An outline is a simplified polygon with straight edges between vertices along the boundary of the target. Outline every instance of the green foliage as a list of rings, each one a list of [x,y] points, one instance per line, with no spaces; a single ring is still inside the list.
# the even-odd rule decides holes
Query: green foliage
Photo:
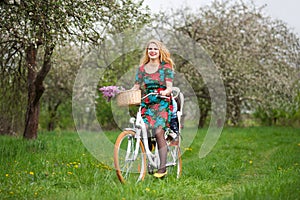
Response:
[[[136,50],[128,53],[116,58],[113,62],[109,64],[101,76],[98,84],[98,88],[105,86],[113,85],[120,86],[127,90],[133,87],[135,80],[135,75],[138,64],[139,66],[139,61],[141,57],[141,51]],[[100,91],[97,91],[99,98],[96,99],[96,111],[98,120],[102,128],[107,129],[117,128],[116,123],[113,119],[113,115],[118,118],[117,122],[121,128],[127,125],[129,118],[121,117],[126,114],[127,110],[120,107],[112,110],[112,106],[116,106],[116,103],[114,99],[110,102],[107,102]],[[135,114],[137,110],[136,108],[130,108],[131,115]],[[106,49],[107,52],[111,49]]]
[[[105,129],[112,129],[116,127],[114,122],[112,113],[111,109],[111,105],[109,101],[108,103],[101,95],[103,95],[99,92],[100,99],[99,97],[96,101],[96,111],[98,120],[101,127]]]
[[[271,105],[269,109],[265,109],[262,107],[258,107],[254,113],[253,116],[257,119],[259,119],[262,125],[277,125],[288,126],[286,125],[298,127],[300,126],[299,121],[300,123],[300,111],[299,107],[300,103],[299,98],[300,95],[297,95],[294,100],[294,104],[290,105],[282,105],[281,108],[272,108],[271,110]]]
[[[72,110],[72,103],[70,100],[62,103],[57,110],[54,118],[50,119],[50,112],[44,104],[42,104],[42,107],[40,115],[39,128],[40,131],[47,130],[49,130],[49,123],[51,122],[55,123],[53,125],[54,130],[60,131],[61,130],[75,130],[74,119],[73,121]]]
[[[112,167],[98,161],[86,150],[77,134],[73,132],[41,132],[37,140],[31,141],[5,136],[0,136],[0,162],[5,164],[0,164],[0,199],[111,199],[251,199],[298,199],[300,195],[299,185],[300,165],[300,142],[298,129],[281,127],[255,127],[251,128],[225,128],[216,146],[206,158],[199,159],[198,155],[206,130],[201,129],[190,147],[186,148],[183,157],[183,173],[181,179],[176,179],[170,172],[164,180],[158,180],[147,174],[145,180],[139,183],[128,183],[124,185],[120,184]],[[110,131],[105,133],[113,142],[119,133]]]
[[[0,30],[0,75],[8,77],[8,85],[2,81],[0,86],[4,86],[6,90],[11,90],[7,93],[14,93],[13,97],[18,97],[19,90],[12,90],[11,87],[17,85],[22,86],[21,91],[28,89],[28,94],[29,100],[28,107],[33,106],[29,103],[34,102],[36,106],[39,102],[44,90],[43,83],[51,67],[52,62],[56,59],[51,60],[54,47],[58,44],[63,45],[67,42],[68,43],[84,45],[88,44],[100,44],[105,36],[112,33],[118,33],[130,28],[131,29],[137,28],[149,20],[149,16],[146,12],[147,8],[142,7],[142,1],[101,1],[95,0],[87,1],[61,0],[55,1],[43,0],[27,0],[14,5],[8,4],[5,0],[0,2],[1,29]],[[11,115],[6,119],[0,119],[1,122],[5,121],[5,130],[2,132],[10,132],[14,125],[15,116]],[[69,87],[64,81],[56,79],[48,79],[48,83],[52,81],[52,86],[56,86],[51,88],[65,89]],[[36,129],[38,121],[37,116],[29,112],[26,116],[26,121],[33,119],[30,123],[25,123],[33,126],[28,129]],[[57,98],[58,102],[51,101],[49,97],[47,107],[57,107],[64,99]],[[17,105],[17,109],[9,108],[13,112],[21,114],[20,109],[24,109],[22,113],[26,111],[21,105]],[[26,137],[34,137],[36,130],[30,130],[26,129]],[[6,97],[4,102],[0,102],[4,107],[7,103],[8,97]],[[69,98],[64,96],[65,92],[60,96],[55,92],[56,97]],[[51,109],[50,116],[55,115]],[[1,113],[8,109],[0,109]],[[44,54],[40,57],[37,59],[38,54]],[[59,62],[58,65],[63,65],[63,62]],[[21,121],[19,116],[16,121]],[[27,73],[30,74],[27,78]],[[28,108],[28,111],[33,110]]]
[[[118,32],[128,28],[137,27],[144,23],[147,19],[147,15],[141,7],[141,1],[136,2],[123,0],[115,2],[107,1],[98,1],[94,0],[88,1],[58,0],[59,1],[30,0],[26,1],[21,1],[20,5],[11,5],[1,2],[1,8],[0,13],[3,17],[1,22],[3,29],[1,29],[1,35],[8,36],[12,39],[18,38],[18,42],[26,44],[51,43],[63,42],[67,40],[84,41],[96,43],[100,43],[103,37],[103,33],[108,32]]]
[[[26,100],[27,98],[25,90],[25,82],[19,77],[11,78],[13,77],[3,76],[0,79],[0,92],[1,96],[0,101],[0,135],[3,134],[18,135],[22,133],[25,120],[24,120],[26,108]],[[15,81],[15,79],[19,79],[21,81]]]
[[[298,92],[297,87],[294,87],[296,81],[299,80],[299,62],[300,42],[299,38],[284,22],[273,19],[265,15],[264,11],[264,7],[258,7],[251,2],[230,0],[226,1],[217,0],[206,6],[194,10],[187,8],[182,8],[175,10],[166,12],[162,12],[157,16],[158,30],[164,27],[168,27],[174,32],[179,32],[189,37],[202,46],[208,53],[218,69],[226,90],[227,102],[227,115],[228,121],[234,125],[238,125],[242,115],[241,114],[243,110],[248,110],[253,111],[257,108],[261,108],[267,112],[271,113],[275,110],[282,110],[282,106],[286,108],[295,104],[294,99]],[[205,86],[200,79],[200,75],[193,70],[191,65],[183,65],[187,77],[190,82],[199,81],[199,86],[194,89],[201,102],[205,102],[204,106],[210,106],[210,101],[209,97],[205,91]],[[270,115],[268,120],[272,120],[274,116]]]
[[[42,99],[41,110],[42,116],[40,116],[40,127],[51,131],[56,128],[63,128],[63,127],[68,129],[75,126],[73,122],[71,124],[66,121],[73,121],[71,113],[72,113],[71,106],[72,91],[75,78],[82,62],[83,56],[85,49],[79,48],[76,46],[68,44],[70,45],[59,46],[56,48],[52,57],[52,68],[45,80],[44,83],[46,89],[43,95]]]

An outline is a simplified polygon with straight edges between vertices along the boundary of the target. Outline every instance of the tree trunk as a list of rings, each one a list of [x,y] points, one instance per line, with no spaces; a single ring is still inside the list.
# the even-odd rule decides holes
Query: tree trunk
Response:
[[[24,138],[29,139],[35,139],[37,138],[37,134],[39,117],[39,111],[40,107],[39,106],[39,101],[37,104],[29,103],[28,104],[26,115],[25,126],[24,134]],[[29,101],[33,98],[31,95],[29,95],[28,100]]]
[[[205,124],[206,120],[208,116],[208,109],[202,109],[200,113],[201,113],[199,120],[198,128],[203,128]]]
[[[23,136],[28,139],[36,139],[37,137],[38,120],[39,114],[39,103],[35,104],[35,98],[36,94],[35,81],[37,74],[36,58],[38,49],[34,45],[30,45],[26,51],[26,60],[28,71],[27,79],[28,89],[28,96],[27,109],[25,119],[25,128]]]
[[[51,119],[48,123],[47,130],[49,131],[53,131],[55,127],[55,122],[52,120]]]
[[[237,96],[233,98],[233,102],[232,109],[231,117],[233,125],[233,126],[237,126],[241,120],[241,111],[240,109],[241,105],[241,101],[240,101],[238,96]]]
[[[51,105],[48,106],[48,110],[50,117],[48,124],[47,130],[49,131],[53,131],[55,128],[55,124],[57,116],[57,112],[58,108],[61,103],[61,101],[58,101],[55,106],[52,107]]]
[[[25,119],[25,127],[23,137],[27,139],[36,139],[37,137],[38,125],[39,121],[40,101],[39,101],[44,91],[43,82],[45,78],[51,67],[51,61],[50,63],[52,53],[54,48],[54,44],[45,47],[45,52],[44,56],[43,65],[38,73],[37,70],[36,58],[38,50],[38,46],[31,44],[26,51],[26,59],[28,71],[27,82],[28,80],[28,98],[27,109]]]

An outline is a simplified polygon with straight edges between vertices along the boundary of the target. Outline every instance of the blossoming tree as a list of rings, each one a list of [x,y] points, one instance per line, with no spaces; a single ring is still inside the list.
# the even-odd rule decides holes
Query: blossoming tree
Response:
[[[37,134],[40,106],[40,99],[45,89],[43,83],[52,65],[51,58],[56,45],[71,41],[75,43],[82,42],[87,42],[97,44],[101,43],[103,36],[107,33],[112,32],[121,31],[127,28],[140,25],[147,19],[147,15],[141,7],[142,1],[135,2],[122,0],[120,1],[99,1],[93,0],[89,1],[69,0],[59,0],[55,1],[45,0],[29,0],[11,4],[3,1],[0,3],[1,27],[0,32],[1,38],[0,47],[2,56],[1,69],[1,73],[4,74],[8,71],[13,71],[19,69],[23,65],[26,69],[26,76],[28,96],[24,133],[24,138],[33,139],[37,138]],[[37,58],[40,52],[42,55],[41,65],[38,65]],[[12,62],[17,56],[20,62]]]

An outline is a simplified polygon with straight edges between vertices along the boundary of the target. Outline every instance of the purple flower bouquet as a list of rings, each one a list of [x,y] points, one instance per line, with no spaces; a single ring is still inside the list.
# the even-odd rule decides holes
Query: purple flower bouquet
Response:
[[[105,86],[98,89],[102,92],[104,98],[108,99],[107,100],[107,102],[108,102],[120,92],[126,90],[122,87],[118,86]]]

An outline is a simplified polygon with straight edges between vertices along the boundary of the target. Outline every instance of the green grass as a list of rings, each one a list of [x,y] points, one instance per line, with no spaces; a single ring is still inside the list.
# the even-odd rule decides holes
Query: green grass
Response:
[[[5,136],[0,136],[0,199],[105,199],[118,199],[122,200],[139,199],[231,199],[300,199],[300,133],[299,129],[283,127],[255,127],[251,128],[225,128],[217,144],[207,157],[201,159],[198,157],[201,144],[205,135],[205,130],[200,130],[191,147],[187,148],[183,156],[183,173],[181,178],[177,179],[170,175],[162,180],[157,180],[148,174],[144,181],[139,183],[128,183],[124,185],[120,184],[113,169],[95,159],[84,147],[77,133],[67,132],[58,133],[52,132],[40,133],[37,141],[31,141]],[[117,133],[109,132],[111,140]]]

